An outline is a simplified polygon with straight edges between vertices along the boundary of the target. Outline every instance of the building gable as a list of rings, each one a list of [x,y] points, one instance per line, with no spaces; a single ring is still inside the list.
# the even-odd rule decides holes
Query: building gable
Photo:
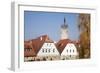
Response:
[[[43,45],[37,54],[37,56],[60,56],[60,55],[54,43],[44,43]]]
[[[77,49],[75,45],[72,43],[68,43],[64,49],[61,54],[61,56],[74,55],[78,55]]]

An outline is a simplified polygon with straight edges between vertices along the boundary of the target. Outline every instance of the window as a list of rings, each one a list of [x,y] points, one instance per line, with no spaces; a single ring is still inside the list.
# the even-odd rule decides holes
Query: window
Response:
[[[44,49],[42,49],[43,54],[44,53]]]
[[[67,52],[68,54],[68,50],[67,48]]]
[[[50,49],[48,51],[50,54]]]
[[[71,50],[70,48],[70,52],[71,54]]]
[[[32,49],[33,48],[30,48],[30,52]]]
[[[47,50],[46,48],[46,52],[47,54]]]
[[[47,45],[48,47],[48,42]]]
[[[31,51],[33,49],[31,48],[26,48],[25,51]]]
[[[24,51],[26,51],[26,48],[24,48]]]
[[[70,56],[71,58],[71,55]]]
[[[29,51],[30,51],[30,48],[26,49]]]
[[[27,48],[25,48],[25,51],[27,51]]]
[[[51,47],[51,42],[50,45]]]
[[[74,50],[73,48],[73,52],[74,54]]]
[[[53,49],[53,52],[55,52],[55,49]]]

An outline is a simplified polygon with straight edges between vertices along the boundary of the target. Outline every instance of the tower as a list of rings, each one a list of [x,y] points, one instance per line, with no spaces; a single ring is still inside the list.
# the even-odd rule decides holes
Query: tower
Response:
[[[61,25],[60,32],[61,40],[66,39],[68,39],[68,25],[66,24],[66,20],[64,16],[64,24]]]

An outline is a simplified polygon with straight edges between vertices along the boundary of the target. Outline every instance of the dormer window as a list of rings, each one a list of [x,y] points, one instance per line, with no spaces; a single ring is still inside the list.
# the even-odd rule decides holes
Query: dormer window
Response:
[[[31,49],[33,48],[29,48],[29,51],[33,50]]]
[[[25,51],[31,51],[33,49],[31,48],[25,48]]]

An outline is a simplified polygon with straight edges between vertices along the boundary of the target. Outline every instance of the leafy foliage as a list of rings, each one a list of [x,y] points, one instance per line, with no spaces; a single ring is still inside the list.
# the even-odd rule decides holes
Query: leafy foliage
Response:
[[[80,14],[79,17],[78,22],[78,26],[80,33],[80,46],[79,57],[82,58],[90,58],[90,14]]]

